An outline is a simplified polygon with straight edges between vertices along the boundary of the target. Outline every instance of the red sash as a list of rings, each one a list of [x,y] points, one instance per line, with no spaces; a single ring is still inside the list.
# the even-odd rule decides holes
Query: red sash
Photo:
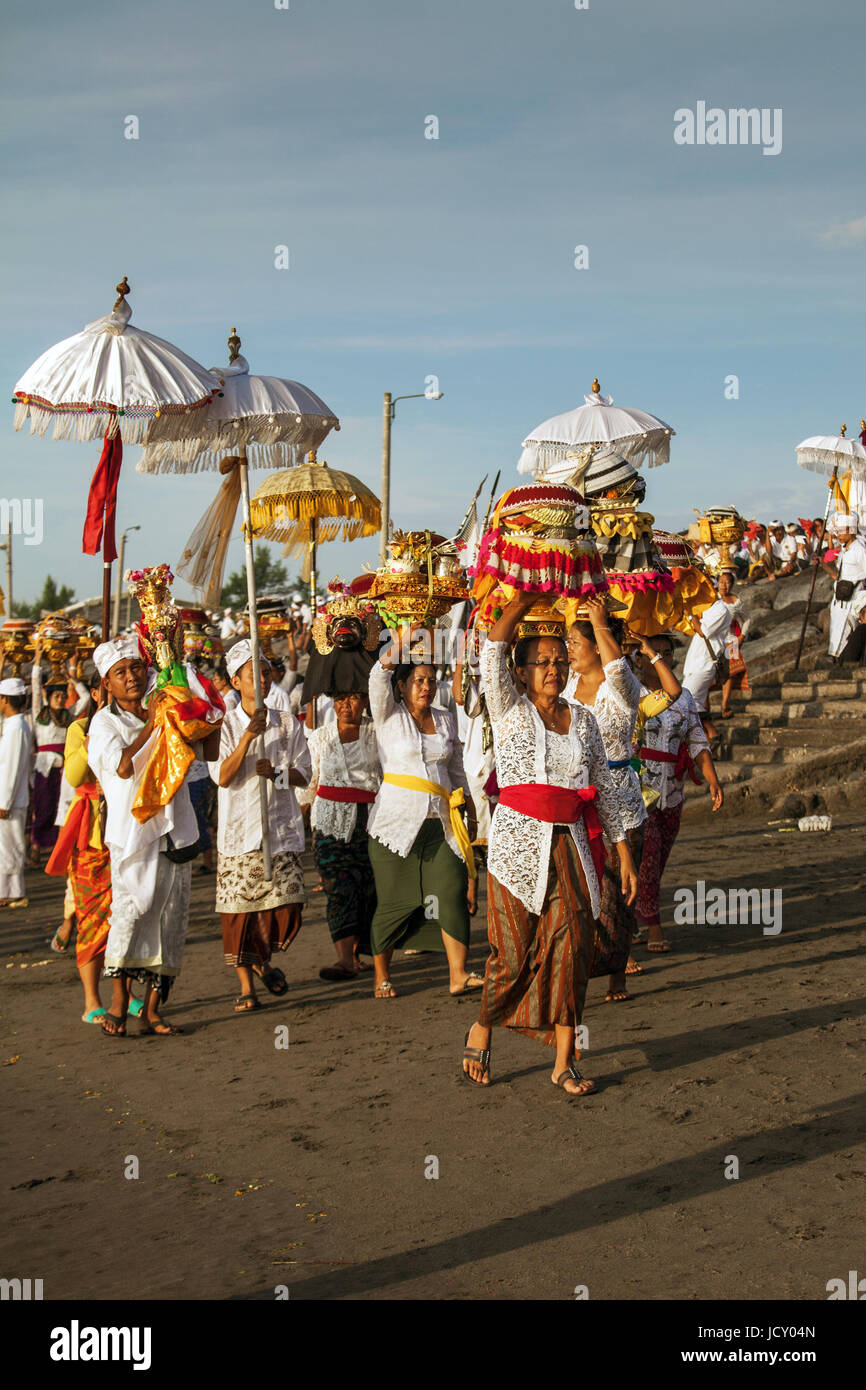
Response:
[[[64,754],[65,748],[65,743],[55,743],[51,744],[36,744],[36,751],[38,753],[43,752]]]
[[[697,773],[686,742],[682,741],[676,754],[661,750],[655,750],[645,747],[641,747],[639,756],[643,760],[658,761],[674,764],[674,776],[676,780],[683,781],[686,773],[696,785],[700,784],[701,778]]]
[[[82,784],[76,789],[75,798],[71,804],[65,821],[59,832],[54,848],[45,868],[45,873],[65,877],[73,848],[77,845],[79,851],[85,851],[89,847],[90,833],[90,804],[100,796],[100,788],[98,783],[94,781]]]
[[[371,803],[375,801],[376,793],[369,790],[353,787],[345,787],[320,785],[317,790],[317,796],[321,798],[336,802],[349,803]]]
[[[583,819],[589,838],[589,845],[600,890],[606,857],[602,836],[603,828],[594,804],[598,795],[596,787],[572,789],[544,784],[528,783],[499,789],[499,806],[505,806],[538,820],[551,823],[574,824]]]

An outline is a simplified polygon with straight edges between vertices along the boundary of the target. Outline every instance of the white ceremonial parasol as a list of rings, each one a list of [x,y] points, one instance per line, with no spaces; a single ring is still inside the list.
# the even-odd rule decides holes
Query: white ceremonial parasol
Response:
[[[847,426],[842,425],[838,436],[811,436],[796,446],[797,463],[800,467],[824,474],[829,477],[848,470],[856,477],[861,476],[866,477],[866,448],[858,441],[846,437]]]
[[[847,426],[842,424],[838,436],[812,436],[801,442],[795,449],[798,465],[809,470],[822,473],[830,478],[824,514],[824,533],[825,539],[830,507],[838,492],[844,496],[839,486],[839,471],[843,469],[849,485],[849,497],[848,506],[852,506],[851,495],[855,485],[866,478],[866,448],[863,443],[846,437]],[[798,669],[802,653],[818,568],[817,557],[812,569],[812,576],[794,665],[794,669]],[[861,422],[866,434],[866,422]]]
[[[340,422],[324,401],[308,388],[288,379],[250,375],[248,362],[240,354],[241,341],[233,327],[228,343],[230,356],[228,368],[214,368],[219,390],[211,408],[201,415],[197,437],[175,428],[172,419],[155,421],[137,469],[141,473],[192,472],[204,468],[216,468],[226,477],[222,487],[187,543],[176,571],[217,602],[228,543],[240,500],[245,550],[251,652],[256,706],[263,704],[248,466],[282,468],[297,459],[297,451],[315,449]],[[270,882],[272,870],[266,781],[259,780],[264,879]],[[264,756],[264,736],[257,739],[259,758]]]
[[[200,429],[196,437],[175,429],[171,418],[155,422],[148,436],[144,455],[138,466],[138,472],[190,472],[217,468],[223,455],[245,449],[250,467],[287,468],[309,451],[318,448],[332,428],[339,430],[339,421],[324,401],[308,387],[289,379],[250,374],[249,363],[240,353],[240,341],[234,328],[229,338],[230,358],[228,367],[211,369],[220,382],[218,392],[199,420]]]
[[[195,420],[202,415],[220,386],[217,377],[171,343],[134,327],[125,297],[130,288],[125,277],[117,287],[118,295],[112,313],[86,325],[82,331],[48,348],[16,382],[14,429],[20,430],[29,416],[31,434],[44,435],[53,423],[53,439],[93,440],[118,434],[125,444],[143,443],[152,423],[171,420],[171,429],[179,436],[196,429]]]
[[[115,510],[123,443],[143,443],[150,428],[168,425],[178,438],[198,430],[197,417],[203,416],[220,384],[217,378],[171,343],[134,327],[130,322],[131,311],[125,299],[130,287],[125,277],[117,287],[118,296],[111,314],[86,325],[81,332],[60,342],[41,355],[16,383],[14,427],[19,431],[29,417],[31,434],[44,435],[53,423],[53,439],[103,440],[103,451],[90,486],[83,540],[84,554],[103,553],[103,640],[109,636],[110,566],[117,557],[115,538]]]
[[[621,453],[637,466],[653,467],[669,462],[669,442],[675,431],[663,421],[641,410],[615,406],[612,397],[602,395],[596,378],[583,406],[547,420],[533,430],[523,442],[523,452],[517,466],[519,473],[531,474],[538,480],[563,483],[576,472],[584,470],[599,447],[615,444]],[[585,451],[585,461],[565,457],[576,451]]]

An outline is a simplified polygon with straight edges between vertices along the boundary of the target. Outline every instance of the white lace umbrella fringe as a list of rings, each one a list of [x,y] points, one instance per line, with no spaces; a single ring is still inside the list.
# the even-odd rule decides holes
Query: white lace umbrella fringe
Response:
[[[567,454],[599,449],[613,446],[638,467],[645,466],[651,468],[670,462],[670,436],[666,431],[655,436],[640,435],[630,439],[618,439],[610,441],[584,441],[569,443],[530,441],[525,445],[517,467],[519,473],[543,478],[549,468],[565,459]]]
[[[123,443],[128,445],[145,443],[154,420],[154,411],[138,414],[133,407],[119,418],[115,410],[105,410],[95,407],[90,411],[69,411],[46,409],[31,403],[18,402],[14,415],[14,428],[20,432],[29,417],[31,435],[45,436],[51,427],[53,440],[90,441],[102,439],[107,432],[110,439],[119,433]],[[196,407],[171,410],[173,433],[187,433],[195,439],[201,432],[200,412],[210,403],[208,399]]]
[[[217,469],[223,458],[237,452],[240,447],[246,449],[249,466],[256,468],[288,468],[301,460],[302,454],[319,447],[335,424],[337,420],[303,417],[300,423],[295,420],[271,423],[260,416],[237,422],[237,428],[227,425],[206,441],[193,431],[184,439],[168,442],[154,442],[152,432],[136,471],[144,473],[180,472],[189,473]]]
[[[841,478],[850,471],[855,478],[866,478],[866,461],[858,459],[852,456],[835,456],[819,451],[797,451],[797,463],[805,469],[831,477],[837,466]]]

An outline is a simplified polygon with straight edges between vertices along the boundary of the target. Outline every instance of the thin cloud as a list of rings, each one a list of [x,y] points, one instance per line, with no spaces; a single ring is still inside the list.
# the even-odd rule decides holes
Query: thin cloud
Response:
[[[854,245],[866,241],[866,215],[835,225],[820,235],[822,240],[832,245],[843,246]]]

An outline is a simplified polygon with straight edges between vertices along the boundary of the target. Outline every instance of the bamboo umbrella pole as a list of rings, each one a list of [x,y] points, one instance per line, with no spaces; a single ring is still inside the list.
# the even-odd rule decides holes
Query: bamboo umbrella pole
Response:
[[[248,596],[250,644],[252,658],[255,702],[257,710],[263,705],[260,650],[256,604],[256,594],[253,541],[247,459],[245,449],[241,449],[240,453],[235,457],[224,459],[220,466],[220,473],[227,473],[235,466],[239,468]],[[270,840],[267,790],[264,778],[258,778],[262,829],[263,872],[265,881],[272,881],[272,860]],[[264,735],[256,740],[256,758],[265,758]]]
[[[315,515],[310,520],[310,603],[312,622],[316,617],[317,569],[317,525]],[[311,731],[317,727],[317,699],[313,699],[308,706],[306,724]]]

